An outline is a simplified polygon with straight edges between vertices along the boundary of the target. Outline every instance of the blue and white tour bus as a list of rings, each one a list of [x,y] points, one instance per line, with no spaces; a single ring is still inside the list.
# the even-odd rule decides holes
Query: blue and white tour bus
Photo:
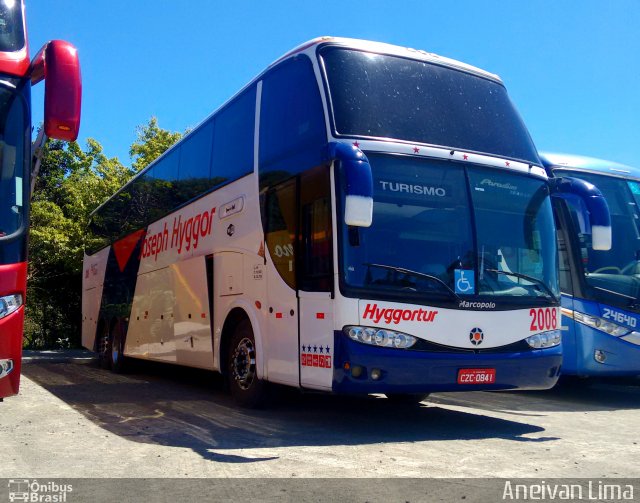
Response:
[[[606,246],[606,206],[578,181],[563,184],[549,178],[526,129],[498,77],[477,68],[427,52],[371,42],[327,37],[308,42],[279,59],[94,212],[84,262],[83,345],[99,353],[105,365],[118,372],[128,357],[217,370],[224,375],[237,402],[251,407],[263,401],[267,382],[336,393],[382,393],[397,400],[419,400],[432,391],[520,389],[546,389],[556,384],[562,362],[557,251],[551,196],[574,194],[585,202],[584,217],[603,230],[591,243],[595,248]]]

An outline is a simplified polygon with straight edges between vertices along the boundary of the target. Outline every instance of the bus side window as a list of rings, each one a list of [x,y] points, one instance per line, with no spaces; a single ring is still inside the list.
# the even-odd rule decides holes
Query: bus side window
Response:
[[[295,244],[297,211],[296,188],[296,179],[289,180],[267,191],[264,201],[265,241],[275,267],[284,281],[292,288],[296,290],[295,252],[294,254]]]
[[[322,150],[327,141],[326,128],[321,97],[311,61],[306,55],[299,55],[288,59],[267,72],[263,80],[261,104],[259,144],[259,165],[260,187],[264,188],[268,182],[273,180],[270,176],[292,176],[322,163]]]
[[[323,165],[306,173],[301,176],[300,202],[301,212],[300,252],[301,260],[300,289],[307,291],[332,291],[332,264],[332,234],[329,169]]]
[[[561,292],[571,295],[574,295],[571,271],[570,248],[570,241],[568,238],[568,232],[572,232],[566,228],[566,218],[571,216],[569,207],[564,200],[555,200],[553,207],[557,231],[558,258],[559,276],[559,284]]]

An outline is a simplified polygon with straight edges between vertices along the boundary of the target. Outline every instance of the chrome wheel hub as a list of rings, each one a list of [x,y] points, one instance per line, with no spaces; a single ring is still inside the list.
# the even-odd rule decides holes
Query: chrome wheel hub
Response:
[[[255,348],[253,342],[248,338],[243,338],[238,344],[232,356],[231,363],[231,371],[233,378],[241,389],[245,390],[249,389],[255,377]]]

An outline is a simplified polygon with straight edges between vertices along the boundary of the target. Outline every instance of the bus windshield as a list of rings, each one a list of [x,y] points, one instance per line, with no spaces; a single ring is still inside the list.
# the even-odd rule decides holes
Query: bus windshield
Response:
[[[504,87],[498,82],[459,70],[422,61],[327,46],[321,54],[326,72],[335,128],[338,135],[396,139],[462,149],[523,160],[539,164],[537,153],[525,126],[510,100]]]
[[[582,223],[572,207],[571,213],[574,223],[578,229],[586,282],[591,287],[591,294],[595,300],[625,308],[637,310],[640,298],[640,182],[625,179],[621,177],[600,175],[579,171],[571,172],[563,169],[561,173],[583,179],[597,186],[606,198],[610,210],[612,225],[612,248],[607,251],[597,251],[588,246],[588,236]]]
[[[25,128],[27,124],[25,116],[25,109],[23,100],[19,94],[0,85],[0,238],[13,234],[21,228],[23,223],[23,214],[26,195],[24,193],[25,182],[24,177],[27,175],[23,172],[25,141]]]
[[[0,52],[14,52],[22,49],[25,45],[25,39],[23,26],[21,2],[17,1],[2,0],[0,3]]]
[[[373,225],[368,228],[353,228],[343,225],[341,251],[343,286],[354,295],[411,299],[418,302],[435,300],[461,302],[467,296],[475,296],[519,304],[537,299],[543,305],[558,300],[556,245],[548,186],[544,180],[496,169],[444,161],[376,154],[368,154],[374,178],[374,198]]]

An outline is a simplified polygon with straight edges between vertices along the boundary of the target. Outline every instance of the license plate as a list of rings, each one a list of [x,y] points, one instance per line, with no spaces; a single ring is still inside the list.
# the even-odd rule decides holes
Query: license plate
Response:
[[[495,383],[496,377],[496,370],[492,368],[476,369],[460,369],[458,373],[457,384],[490,384]]]

